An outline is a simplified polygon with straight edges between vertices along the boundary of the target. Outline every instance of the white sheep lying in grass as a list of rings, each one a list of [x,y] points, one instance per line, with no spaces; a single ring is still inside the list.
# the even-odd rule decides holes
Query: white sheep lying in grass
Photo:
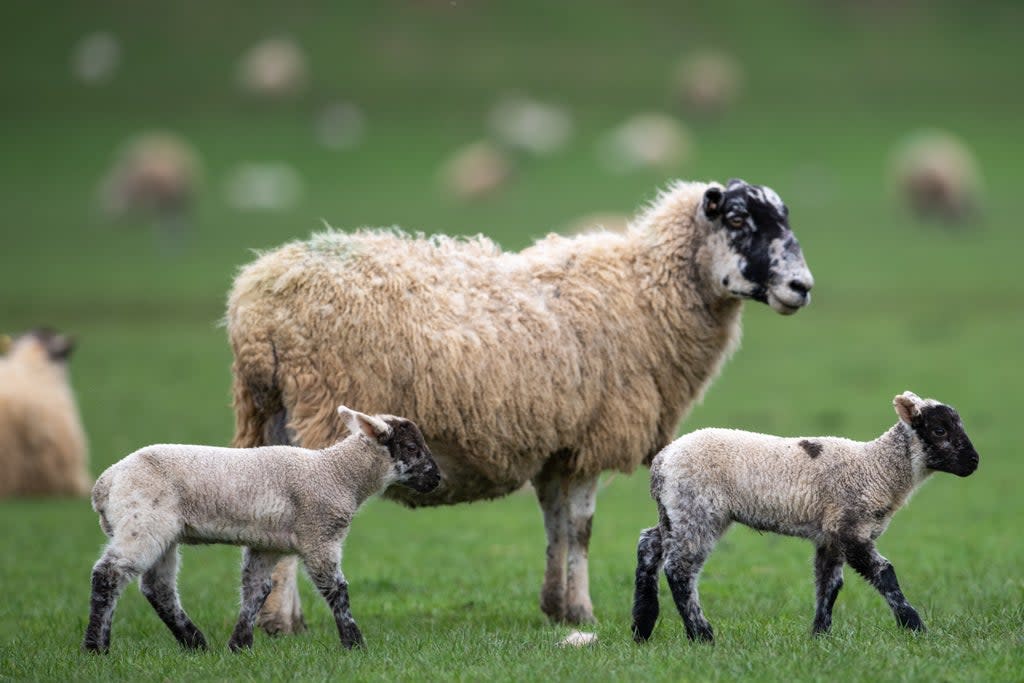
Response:
[[[964,477],[976,471],[979,459],[955,409],[906,391],[892,401],[900,420],[896,425],[871,442],[858,442],[836,437],[786,438],[726,429],[703,429],[681,437],[656,456],[651,467],[651,490],[659,508],[660,524],[642,532],[639,542],[632,630],[637,643],[649,639],[658,615],[658,569],[662,564],[689,639],[713,641],[713,629],[702,613],[697,590],[698,573],[721,535],[734,520],[759,530],[810,539],[817,547],[815,562],[817,602],[813,631],[816,635],[830,630],[833,604],[843,583],[842,568],[845,560],[883,595],[901,626],[914,630],[925,630],[921,619],[901,591],[892,565],[875,549],[875,540],[884,532],[892,516],[933,471],[945,471]]]
[[[15,337],[5,355],[0,356],[0,497],[13,496],[66,495],[83,496],[88,493],[91,483],[87,465],[87,443],[74,394],[69,381],[67,361],[74,348],[74,339],[45,328],[40,328]]]
[[[93,490],[93,506],[110,541],[93,570],[90,617],[83,644],[85,651],[108,652],[113,611],[120,592],[135,576],[142,575],[139,588],[183,647],[206,649],[206,639],[181,608],[177,593],[178,544],[224,543],[247,546],[243,558],[241,612],[228,646],[234,651],[252,646],[254,621],[272,587],[271,572],[283,555],[298,554],[304,561],[311,578],[332,609],[343,647],[361,646],[364,640],[349,610],[348,586],[340,569],[341,546],[356,511],[365,500],[396,482],[425,494],[438,486],[441,475],[417,425],[407,420],[389,415],[368,416],[342,407],[338,408],[352,435],[322,451],[282,446],[246,449],[177,445],[155,445],[138,450],[103,472]]]

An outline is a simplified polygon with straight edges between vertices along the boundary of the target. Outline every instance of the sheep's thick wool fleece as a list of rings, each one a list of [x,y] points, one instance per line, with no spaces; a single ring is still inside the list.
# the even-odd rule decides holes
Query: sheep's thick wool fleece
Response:
[[[86,495],[91,484],[87,468],[87,444],[77,405],[64,367],[47,359],[43,348],[27,348],[0,359],[0,496],[61,494]]]
[[[705,183],[680,183],[663,194],[625,234],[599,232],[567,238],[552,234],[519,253],[506,253],[488,239],[409,236],[397,231],[326,232],[265,254],[239,272],[229,299],[227,324],[235,355],[236,446],[261,443],[265,420],[260,418],[260,400],[278,390],[297,442],[311,448],[336,440],[343,427],[333,411],[338,402],[409,417],[420,424],[447,479],[438,492],[416,502],[447,503],[503,495],[532,477],[553,453],[567,453],[567,472],[589,475],[608,469],[630,472],[669,442],[681,420],[739,342],[739,300],[718,300],[700,274],[711,257],[705,244],[710,225],[699,214]]]

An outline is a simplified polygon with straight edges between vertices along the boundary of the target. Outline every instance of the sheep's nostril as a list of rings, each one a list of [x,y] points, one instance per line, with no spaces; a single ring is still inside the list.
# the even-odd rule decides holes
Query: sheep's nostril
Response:
[[[801,280],[793,279],[788,282],[788,287],[802,296],[806,296],[810,290],[810,286]]]

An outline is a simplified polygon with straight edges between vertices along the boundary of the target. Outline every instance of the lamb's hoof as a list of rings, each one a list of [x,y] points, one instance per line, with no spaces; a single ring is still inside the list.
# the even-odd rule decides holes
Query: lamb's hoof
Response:
[[[182,647],[195,651],[204,651],[208,650],[207,642],[203,634],[196,629],[186,634],[184,639],[181,642]]]
[[[253,638],[251,633],[248,638],[242,637],[232,637],[227,644],[231,652],[236,653],[246,650],[251,650],[253,645]]]
[[[686,629],[688,638],[692,641],[700,643],[714,644],[714,638],[713,630],[710,624],[699,624],[691,628],[688,624]]]
[[[98,643],[86,641],[81,646],[82,651],[90,654],[99,655],[105,655],[109,653],[109,646],[103,646]]]
[[[917,632],[924,632],[927,630],[923,622],[916,611],[911,610],[908,612],[897,616],[898,623],[905,628]]]

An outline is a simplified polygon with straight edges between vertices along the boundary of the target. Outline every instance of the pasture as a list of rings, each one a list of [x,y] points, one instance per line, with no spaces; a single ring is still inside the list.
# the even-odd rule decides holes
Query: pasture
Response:
[[[0,330],[11,332],[46,323],[79,337],[70,371],[89,438],[93,476],[134,449],[156,442],[227,444],[231,439],[230,352],[219,320],[234,271],[261,250],[321,229],[377,225],[451,234],[485,233],[513,250],[587,212],[636,210],[672,177],[726,180],[733,175],[772,186],[784,198],[816,283],[810,307],[787,319],[754,302],[746,305],[742,346],[681,429],[715,425],[792,435],[827,433],[869,439],[895,423],[891,397],[906,389],[956,405],[982,459],[977,474],[965,480],[938,473],[897,516],[879,545],[930,630],[918,636],[899,631],[882,598],[848,568],[830,636],[813,640],[812,546],[802,541],[732,529],[704,569],[701,600],[718,638],[713,648],[690,644],[662,581],[662,619],[650,644],[638,648],[628,636],[637,532],[657,519],[645,470],[603,478],[589,555],[599,643],[577,651],[555,646],[570,629],[549,624],[536,606],[545,555],[540,511],[528,490],[494,502],[412,511],[374,500],[355,521],[343,557],[354,612],[368,643],[366,651],[342,652],[330,614],[306,578],[300,580],[309,631],[274,640],[258,632],[253,652],[232,656],[225,647],[237,612],[239,552],[227,547],[185,548],[180,579],[182,603],[211,642],[211,652],[185,656],[134,586],[127,589],[116,613],[111,655],[93,658],[78,651],[88,612],[89,571],[104,540],[87,500],[0,501],[0,680],[874,680],[1011,681],[1024,679],[1024,562],[1021,439],[1024,321],[1019,188],[1024,156],[1024,93],[1019,89],[1021,7],[1014,3],[870,4],[786,2],[780,10],[734,0],[669,11],[670,3],[376,4],[355,9],[302,4],[280,13],[269,3],[139,7],[113,2],[55,8],[10,2],[0,9],[2,114],[0,181]],[[676,168],[614,176],[595,163],[594,146],[602,132],[637,111],[673,109],[666,85],[674,61],[692,47],[727,46],[747,68],[739,105],[717,121],[691,121],[696,156]],[[154,126],[178,131],[202,152],[205,169],[195,226],[177,254],[159,250],[144,221],[111,227],[95,210],[95,187],[123,138]],[[438,190],[437,167],[452,149],[484,136],[487,110],[508,89],[566,104],[577,120],[571,143],[549,157],[522,158],[513,182],[486,202],[458,203]],[[894,201],[886,185],[886,155],[902,135],[919,126],[941,126],[967,139],[979,157],[986,181],[982,221],[965,231],[918,223]],[[309,92],[295,102],[250,103],[234,89],[234,58],[255,40],[285,32],[307,47],[313,72]],[[224,175],[236,162],[285,159],[305,180],[302,201],[278,212],[240,212],[223,202]],[[123,64],[110,84],[89,88],[72,80],[67,64],[71,44],[100,27],[122,37]],[[350,151],[324,150],[311,134],[314,108],[337,96],[357,102],[366,113],[366,138]]]

